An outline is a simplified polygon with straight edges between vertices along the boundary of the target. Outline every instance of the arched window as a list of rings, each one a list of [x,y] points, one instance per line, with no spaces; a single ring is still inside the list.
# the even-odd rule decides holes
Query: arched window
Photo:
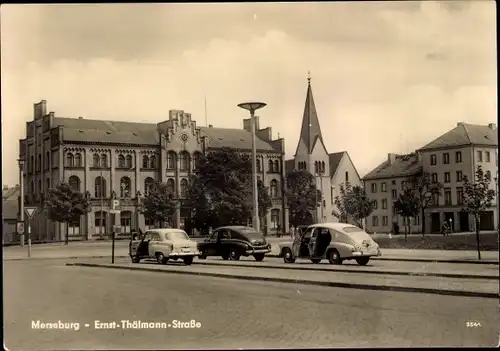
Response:
[[[132,167],[133,160],[132,155],[127,155],[126,158],[126,167],[129,169],[133,168]]]
[[[155,156],[151,156],[150,159],[150,168],[152,169],[156,169],[156,158]]]
[[[272,209],[271,212],[271,223],[272,229],[276,229],[280,228],[280,213],[279,209]]]
[[[170,150],[167,154],[167,169],[175,169],[176,167],[176,156],[175,152],[171,151]]]
[[[188,187],[188,181],[186,179],[182,179],[180,183],[180,191],[181,197],[187,197]]]
[[[67,153],[66,158],[66,167],[74,167],[74,155],[71,153]]]
[[[80,179],[76,176],[70,176],[69,179],[68,183],[71,188],[76,191],[80,192]]]
[[[103,168],[107,168],[108,164],[107,155],[105,154],[101,154],[100,159],[102,169]]]
[[[93,157],[93,167],[99,167],[100,163],[100,158],[98,154],[94,154]]]
[[[48,169],[50,169],[50,152],[48,151],[47,150],[46,155],[45,168]]]
[[[153,186],[154,186],[154,182],[153,178],[149,177],[148,176],[145,180],[144,185],[144,192],[145,196],[149,195],[151,191]]]
[[[94,213],[95,221],[95,226],[96,234],[105,234],[106,222],[107,213],[103,211],[97,211]]]
[[[40,171],[41,170],[42,160],[41,154],[39,154],[37,158],[38,159],[37,168]]]
[[[278,197],[278,182],[276,180],[272,180],[270,183],[270,196],[273,197]]]
[[[170,192],[175,194],[175,183],[174,179],[171,178],[167,180],[167,187]]]
[[[95,192],[95,198],[99,198],[106,197],[106,181],[103,176],[102,178],[101,176],[95,178],[95,184],[94,182]]]
[[[142,168],[148,168],[149,166],[149,157],[147,155],[143,155],[142,160]]]
[[[43,193],[42,185],[42,181],[40,180],[38,180],[38,187],[37,192],[39,193]]]
[[[323,161],[322,160],[321,165],[322,173],[325,173],[325,162]]]
[[[193,169],[196,169],[199,165],[201,158],[201,153],[199,152],[195,152],[193,156]]]
[[[118,168],[125,168],[125,157],[123,155],[119,155],[118,158]]]
[[[315,173],[318,174],[319,172],[318,160],[317,162],[316,160],[314,164],[315,166]]]
[[[180,170],[184,171],[189,170],[189,155],[188,153],[183,151],[183,152],[180,153]]]
[[[50,187],[50,178],[47,178],[46,181],[46,185],[47,193],[49,191]]]
[[[120,180],[120,197],[130,197],[131,191],[131,182],[130,178],[126,177],[122,177]]]
[[[131,221],[132,215],[131,211],[121,211],[120,213],[120,217],[121,233],[125,233],[129,234],[131,231]]]
[[[30,186],[30,193],[33,194],[34,194],[35,190],[34,192],[35,189],[34,188],[34,181],[31,181]]]
[[[274,171],[278,173],[280,172],[279,162],[280,161],[276,160],[274,162]]]
[[[257,159],[256,162],[256,169],[259,174],[262,170],[261,169],[261,163],[260,159]]]
[[[82,167],[82,157],[80,153],[76,153],[75,155],[74,166],[77,167]]]
[[[273,172],[273,162],[274,161],[270,160],[268,162],[268,172]]]

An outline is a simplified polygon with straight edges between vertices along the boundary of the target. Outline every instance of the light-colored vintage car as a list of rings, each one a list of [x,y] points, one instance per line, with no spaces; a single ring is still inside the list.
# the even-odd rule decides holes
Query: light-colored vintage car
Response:
[[[309,226],[301,235],[297,236],[293,242],[289,241],[280,243],[280,257],[283,257],[285,263],[294,263],[297,258],[304,258],[309,259],[314,263],[319,263],[323,259],[328,259],[331,264],[341,264],[345,260],[355,260],[360,265],[366,265],[372,256],[381,256],[381,252],[378,244],[362,229],[353,225],[344,223],[320,223]]]
[[[146,232],[143,237],[136,240],[132,240],[129,247],[129,254],[133,263],[139,263],[141,259],[154,258],[161,264],[166,264],[169,259],[177,260],[182,258],[186,265],[192,264],[194,257],[200,254],[196,241],[190,239],[186,232],[181,229],[161,228],[159,229],[153,229]]]

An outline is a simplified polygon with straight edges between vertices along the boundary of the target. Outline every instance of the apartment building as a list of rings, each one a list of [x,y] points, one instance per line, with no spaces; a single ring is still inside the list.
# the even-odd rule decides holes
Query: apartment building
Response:
[[[442,196],[435,198],[432,205],[425,212],[425,233],[438,233],[444,221],[451,222],[454,231],[469,231],[474,229],[474,222],[472,217],[463,210],[463,182],[464,176],[474,180],[475,171],[478,165],[482,165],[483,170],[491,175],[491,189],[497,191],[498,177],[498,143],[497,128],[495,124],[483,125],[468,124],[460,122],[456,127],[437,138],[410,155],[401,155],[389,154],[388,159],[364,177],[365,185],[368,194],[376,202],[376,208],[367,222],[368,231],[377,232],[390,232],[393,223],[397,221],[402,229],[403,219],[396,215],[392,203],[397,197],[399,192],[407,181],[421,169],[431,174],[432,180],[443,184]],[[480,220],[482,230],[493,230],[498,228],[498,213],[497,200],[495,199],[491,208],[483,213]],[[412,220],[411,227],[412,232],[422,231],[421,225],[422,219],[418,216]],[[390,196],[385,194],[390,191]]]

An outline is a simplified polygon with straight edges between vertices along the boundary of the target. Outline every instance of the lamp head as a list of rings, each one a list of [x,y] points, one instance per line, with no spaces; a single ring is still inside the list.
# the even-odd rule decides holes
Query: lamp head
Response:
[[[266,106],[266,103],[260,102],[244,102],[246,103],[242,103],[238,104],[238,107],[248,110],[251,112],[252,112],[258,109],[262,108]]]

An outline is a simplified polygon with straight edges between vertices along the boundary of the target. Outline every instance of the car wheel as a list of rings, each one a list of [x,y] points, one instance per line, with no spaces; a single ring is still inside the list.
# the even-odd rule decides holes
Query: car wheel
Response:
[[[168,258],[167,258],[162,254],[164,253],[158,253],[156,254],[157,262],[160,264],[166,264],[168,262]]]
[[[330,264],[342,264],[342,260],[339,253],[336,249],[333,249],[328,252],[328,259]]]
[[[184,258],[184,264],[187,265],[191,265],[193,262],[193,256],[188,256]]]
[[[284,262],[287,263],[293,263],[295,262],[295,258],[293,258],[293,255],[291,250],[287,248],[288,249],[284,249],[282,253]]]
[[[240,254],[238,250],[234,248],[231,248],[229,252],[229,259],[232,260],[239,260],[241,255]]]
[[[260,261],[259,262],[264,260],[265,254],[261,253],[262,254],[255,254],[254,257],[256,261]]]
[[[315,264],[319,264],[321,261],[321,259],[315,258],[310,260],[312,261],[310,262],[313,262]]]
[[[356,263],[357,261],[358,265],[364,266],[367,265],[370,259],[370,257],[358,257],[360,258],[356,258]]]
[[[132,263],[140,263],[140,258],[137,256],[131,256]]]

